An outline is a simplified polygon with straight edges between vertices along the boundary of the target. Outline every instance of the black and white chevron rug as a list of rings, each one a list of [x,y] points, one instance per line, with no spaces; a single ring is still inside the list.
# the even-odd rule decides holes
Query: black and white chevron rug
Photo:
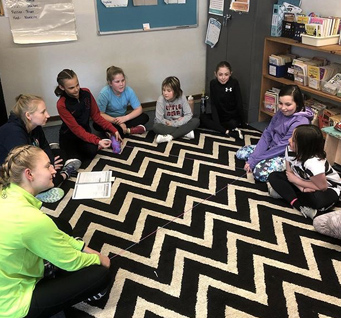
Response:
[[[114,180],[111,199],[89,200],[72,200],[75,179],[69,180],[62,185],[66,195],[59,203],[44,205],[43,210],[48,214],[67,219],[74,228],[75,236],[81,236],[92,247],[110,256],[113,285],[107,296],[97,302],[81,303],[66,311],[66,317],[127,318],[151,318],[161,317],[174,318],[267,317],[271,318],[290,317],[341,317],[341,246],[340,241],[320,235],[314,231],[311,220],[306,219],[284,202],[269,197],[265,184],[256,182],[242,170],[244,163],[235,159],[235,153],[243,144],[255,144],[261,134],[251,129],[244,129],[245,140],[237,142],[213,132],[199,129],[195,131],[195,140],[180,139],[164,144],[156,144],[154,132],[125,139],[123,151],[118,155],[108,150],[102,150],[84,171],[112,170]]]

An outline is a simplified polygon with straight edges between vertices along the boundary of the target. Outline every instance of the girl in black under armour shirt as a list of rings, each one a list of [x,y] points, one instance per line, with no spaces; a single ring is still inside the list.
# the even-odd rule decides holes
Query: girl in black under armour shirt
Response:
[[[200,118],[201,126],[217,131],[221,132],[222,134],[230,136],[234,138],[243,138],[241,131],[237,128],[241,126],[243,119],[243,115],[242,98],[239,83],[235,78],[231,77],[232,73],[231,65],[227,61],[222,61],[216,66],[215,77],[210,83],[210,94],[211,114],[201,114]]]

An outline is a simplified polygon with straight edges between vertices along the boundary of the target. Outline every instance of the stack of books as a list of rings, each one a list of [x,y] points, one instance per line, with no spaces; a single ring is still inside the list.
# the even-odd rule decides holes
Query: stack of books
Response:
[[[312,65],[308,65],[308,86],[314,89],[321,90],[326,83],[327,82],[336,74],[340,72],[341,72],[341,65],[336,63],[333,63],[329,65],[318,66]]]
[[[288,68],[289,65],[291,65],[291,62],[294,56],[290,54],[283,55],[279,55],[271,54],[269,57],[269,74],[276,77],[283,77],[286,75]]]
[[[279,55],[271,54],[269,57],[269,63],[274,65],[281,66],[292,62],[293,56],[292,54],[285,54]]]
[[[319,59],[313,59],[301,57],[293,60],[292,64],[294,71],[294,81],[301,85],[307,86],[308,84],[308,65],[313,66],[322,66],[323,62],[323,60]]]
[[[264,95],[264,110],[265,110],[272,113],[276,113],[277,111],[277,107],[279,99],[279,93],[280,89],[274,87],[271,89],[266,91]]]
[[[339,17],[326,17],[328,18],[321,17],[317,17],[311,16],[313,17],[307,17],[309,18],[308,23],[305,24],[305,30],[307,35],[321,37],[325,37],[329,36],[338,35],[340,32],[340,22],[341,18]]]

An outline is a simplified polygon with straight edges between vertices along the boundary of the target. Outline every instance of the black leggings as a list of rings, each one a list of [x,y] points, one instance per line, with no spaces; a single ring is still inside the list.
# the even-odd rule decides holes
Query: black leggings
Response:
[[[66,160],[69,159],[74,158],[78,159],[83,162],[87,161],[91,161],[96,155],[98,150],[98,145],[87,142],[70,133],[71,134],[60,134],[59,141],[61,150],[66,154]]]
[[[57,270],[55,278],[42,278],[37,284],[33,292],[29,311],[26,317],[29,318],[36,318],[49,317],[61,311],[66,308],[85,300],[88,298],[100,293],[105,292],[111,282],[111,276],[108,268],[100,265],[92,265],[76,271],[72,272]],[[65,221],[51,217],[58,227],[70,235],[71,226]]]
[[[225,122],[221,122],[213,117],[211,114],[207,114],[205,113],[200,115],[200,119],[201,127],[204,127],[212,130],[217,131],[223,134],[225,134],[227,129],[228,130],[232,130],[240,126],[240,121],[234,118],[232,118],[229,120]]]
[[[138,116],[126,122],[125,123],[126,127],[129,128],[135,127],[139,125],[144,125],[149,121],[149,117],[148,114],[144,113],[143,113]],[[113,124],[112,124],[118,131],[121,137],[124,138],[125,134],[123,134],[123,130],[122,129],[119,125]],[[93,124],[93,128],[98,131],[100,132],[104,132],[104,129],[100,126],[94,122]]]
[[[332,207],[338,202],[339,198],[337,194],[333,189],[329,188],[325,191],[305,192],[301,191],[287,179],[286,172],[284,171],[282,172],[273,172],[269,175],[268,180],[275,191],[284,199],[290,204],[293,200],[297,198],[302,206],[306,206],[314,209],[321,210],[326,210]]]

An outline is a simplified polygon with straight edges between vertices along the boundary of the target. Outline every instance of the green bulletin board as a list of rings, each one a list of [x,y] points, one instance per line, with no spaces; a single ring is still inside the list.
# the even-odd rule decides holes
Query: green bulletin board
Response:
[[[149,23],[150,27],[150,30],[156,30],[174,28],[197,27],[197,0],[186,0],[186,4],[167,4],[162,0],[158,0],[157,5],[153,5],[133,6],[133,0],[128,0],[128,7],[114,7],[108,8],[103,4],[101,0],[96,0],[98,33],[103,34],[133,32],[144,31],[143,24]]]

